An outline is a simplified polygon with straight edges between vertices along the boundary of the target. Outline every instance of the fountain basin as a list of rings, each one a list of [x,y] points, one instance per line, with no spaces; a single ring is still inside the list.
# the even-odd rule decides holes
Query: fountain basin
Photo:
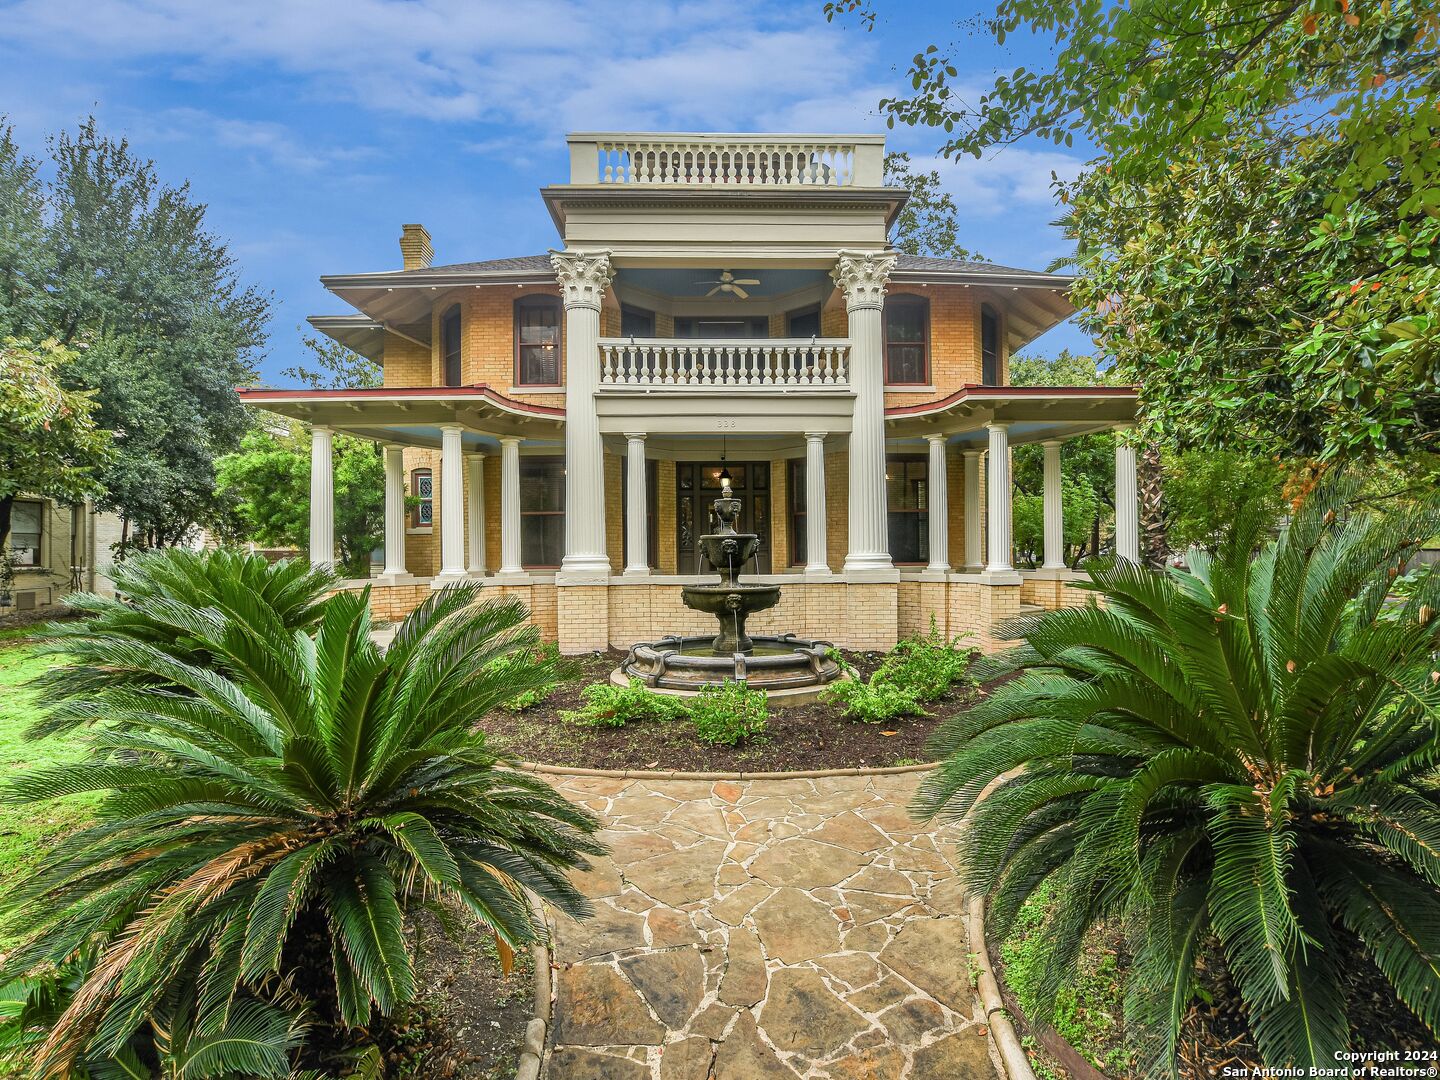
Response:
[[[689,585],[682,587],[683,602],[691,609],[715,615],[720,632],[712,639],[712,650],[715,655],[728,658],[736,653],[751,653],[755,642],[746,632],[746,622],[749,614],[773,607],[779,600],[780,589],[778,585],[740,584],[722,581],[717,584]]]
[[[827,684],[845,676],[842,668],[829,654],[833,647],[829,642],[799,638],[791,633],[776,636],[758,635],[752,639],[753,652],[716,656],[710,636],[672,636],[632,646],[624,662],[612,673],[611,682],[626,686],[634,678],[656,692],[687,696],[728,681],[744,680],[750,688],[766,691],[773,706],[801,704],[815,699]]]

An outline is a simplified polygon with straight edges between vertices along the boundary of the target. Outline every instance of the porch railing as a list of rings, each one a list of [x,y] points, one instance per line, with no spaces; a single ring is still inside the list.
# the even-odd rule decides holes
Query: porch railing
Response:
[[[634,133],[586,133],[569,136],[572,183],[622,186],[651,185],[773,187],[878,187],[882,185],[884,138],[863,136],[657,135]]]
[[[600,388],[617,390],[710,387],[768,389],[783,388],[848,389],[850,341],[843,339],[810,338],[790,339],[654,339],[606,338],[600,340]]]

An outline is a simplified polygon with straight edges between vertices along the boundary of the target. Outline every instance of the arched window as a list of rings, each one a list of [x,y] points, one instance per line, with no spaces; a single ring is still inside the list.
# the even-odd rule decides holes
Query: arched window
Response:
[[[560,381],[561,320],[562,310],[559,297],[538,295],[519,298],[515,302],[516,386],[558,386]]]
[[[455,303],[444,313],[441,320],[441,350],[443,362],[444,386],[462,386],[461,307]]]
[[[929,334],[929,303],[922,297],[902,293],[886,298],[884,313],[885,327],[885,384],[890,385],[923,385],[929,382],[928,338]]]
[[[982,305],[980,316],[982,372],[982,384],[987,385],[999,385],[1001,349],[999,316],[993,308],[988,305]]]
[[[418,501],[411,511],[411,528],[430,528],[433,523],[433,476],[431,468],[416,468],[411,472],[411,495]]]

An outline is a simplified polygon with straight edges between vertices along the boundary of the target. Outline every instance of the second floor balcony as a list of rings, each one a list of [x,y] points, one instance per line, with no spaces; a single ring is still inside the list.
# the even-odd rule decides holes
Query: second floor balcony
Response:
[[[615,187],[664,186],[712,188],[879,188],[883,186],[884,137],[876,135],[668,134],[612,132],[608,133],[575,133],[568,137],[571,156],[571,184]]]
[[[653,338],[602,338],[599,343],[600,391],[607,392],[679,391],[714,388],[738,391],[848,392],[850,388],[849,365],[851,343],[848,339],[814,338],[729,339]]]

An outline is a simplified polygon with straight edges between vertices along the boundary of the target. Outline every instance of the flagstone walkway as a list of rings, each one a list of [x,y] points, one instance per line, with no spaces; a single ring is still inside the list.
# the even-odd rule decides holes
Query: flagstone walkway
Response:
[[[577,880],[597,910],[584,924],[561,919],[555,927],[556,998],[547,1080],[996,1080],[991,1048],[970,976],[965,909],[951,844],[912,823],[905,808],[923,773],[731,782],[553,777],[559,789],[602,816],[612,855]]]

